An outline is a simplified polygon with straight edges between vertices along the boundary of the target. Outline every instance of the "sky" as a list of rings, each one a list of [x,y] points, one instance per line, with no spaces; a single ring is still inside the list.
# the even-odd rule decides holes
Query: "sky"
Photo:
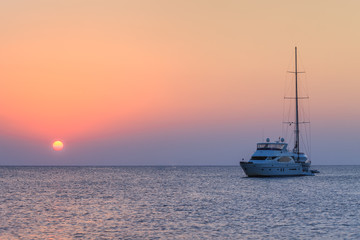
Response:
[[[14,0],[10,1],[0,0],[0,165],[237,165],[242,158],[248,159],[255,150],[256,144],[268,137],[274,141],[283,135],[284,97],[293,78],[285,72],[293,70],[294,46],[298,46],[300,71],[307,71],[299,79],[307,90],[304,94],[309,96],[307,116],[311,122],[311,160],[314,165],[331,164],[360,164],[357,151],[360,138],[360,84],[358,71],[360,63],[359,1],[251,1],[208,1],[75,0]],[[63,151],[53,151],[52,144],[56,140],[64,141]],[[291,134],[285,134],[285,140],[291,142]]]

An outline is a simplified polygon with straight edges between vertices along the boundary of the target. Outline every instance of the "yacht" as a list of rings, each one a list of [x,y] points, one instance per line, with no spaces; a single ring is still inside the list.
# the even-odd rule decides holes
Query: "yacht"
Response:
[[[291,72],[295,74],[295,121],[288,124],[294,124],[295,140],[294,148],[289,150],[289,147],[282,137],[272,143],[268,137],[265,142],[258,143],[257,148],[250,160],[247,161],[241,160],[240,165],[248,177],[268,177],[291,176],[312,176],[319,171],[310,169],[311,162],[308,158],[306,154],[300,151],[299,113],[298,77],[297,62],[297,47],[295,47],[295,72]]]

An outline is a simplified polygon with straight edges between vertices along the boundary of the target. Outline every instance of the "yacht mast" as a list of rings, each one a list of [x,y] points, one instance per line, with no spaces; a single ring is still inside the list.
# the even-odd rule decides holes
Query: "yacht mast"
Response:
[[[298,77],[297,64],[297,47],[295,47],[295,87],[296,111],[295,128],[295,145],[294,150],[296,154],[297,152],[297,162],[299,159],[299,151],[300,153],[299,144],[299,121],[298,104],[298,82],[297,75]]]

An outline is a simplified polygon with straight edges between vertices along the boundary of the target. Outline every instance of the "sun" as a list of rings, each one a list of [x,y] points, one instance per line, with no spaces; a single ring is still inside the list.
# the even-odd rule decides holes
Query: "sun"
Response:
[[[54,150],[57,151],[61,151],[63,149],[64,145],[62,142],[63,141],[58,140],[56,141],[54,141],[52,145]]]

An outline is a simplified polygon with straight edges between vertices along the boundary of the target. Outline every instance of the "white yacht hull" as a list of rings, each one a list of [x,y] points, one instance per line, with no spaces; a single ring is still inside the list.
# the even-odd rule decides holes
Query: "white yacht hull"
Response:
[[[286,164],[280,163],[260,163],[244,162],[240,162],[240,165],[248,177],[271,177],[294,176],[312,176],[315,174],[314,173],[308,170],[303,169],[302,164],[298,163],[290,163]]]

